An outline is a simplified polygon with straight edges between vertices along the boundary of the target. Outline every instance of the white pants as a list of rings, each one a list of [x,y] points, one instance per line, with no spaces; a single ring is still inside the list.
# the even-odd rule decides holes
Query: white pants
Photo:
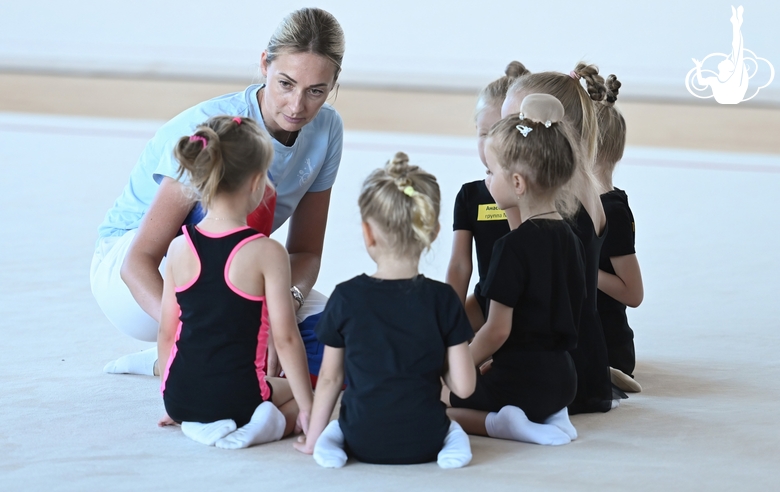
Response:
[[[130,230],[122,236],[99,238],[92,260],[90,274],[91,290],[100,308],[114,326],[124,333],[136,339],[156,343],[159,324],[141,308],[133,297],[120,275],[120,270],[130,246],[136,234],[136,230]],[[165,264],[165,257],[159,268],[162,275]]]
[[[91,264],[90,279],[92,292],[100,308],[112,324],[122,332],[138,340],[156,342],[159,324],[138,305],[120,275],[120,269],[137,231],[132,229],[122,236],[99,238]],[[297,322],[301,323],[310,316],[323,311],[328,298],[313,289],[306,299],[305,305],[296,314]],[[165,265],[164,257],[158,270],[163,274]]]

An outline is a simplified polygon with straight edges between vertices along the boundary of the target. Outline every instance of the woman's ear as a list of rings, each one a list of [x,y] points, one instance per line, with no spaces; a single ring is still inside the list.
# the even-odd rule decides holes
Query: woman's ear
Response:
[[[262,73],[264,77],[267,77],[268,67],[267,55],[267,51],[263,51],[261,55],[260,66]]]

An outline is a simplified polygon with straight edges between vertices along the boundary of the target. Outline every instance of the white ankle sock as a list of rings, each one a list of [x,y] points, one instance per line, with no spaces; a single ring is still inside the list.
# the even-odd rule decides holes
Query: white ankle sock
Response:
[[[224,449],[237,449],[246,448],[250,446],[280,440],[283,436],[286,424],[285,417],[277,407],[270,401],[266,401],[259,405],[253,414],[249,423],[216,441],[215,446]]]
[[[466,466],[472,459],[469,437],[457,422],[451,421],[451,423],[443,444],[442,450],[438,453],[437,462],[441,468],[446,469],[460,468]]]
[[[611,409],[613,409],[618,408],[620,405],[620,399],[614,399],[612,400]]]
[[[576,440],[578,436],[577,432],[570,420],[568,415],[568,411],[565,406],[563,409],[547,418],[544,423],[549,425],[553,425],[557,427],[569,436],[572,441]]]
[[[124,356],[105,365],[103,370],[105,373],[118,374],[133,374],[154,376],[154,365],[158,358],[157,347],[152,348]]]
[[[234,421],[229,419],[209,423],[187,422],[182,422],[181,425],[182,432],[191,439],[203,444],[211,446],[220,439],[236,430],[236,425]]]
[[[547,445],[561,445],[571,443],[571,438],[559,428],[553,425],[548,425],[531,422],[520,408],[512,406],[505,406],[498,412],[489,413],[485,422],[487,433],[491,437]]]
[[[329,423],[323,431],[315,444],[313,455],[315,462],[321,466],[327,468],[341,468],[347,463],[347,456],[344,450],[344,437],[337,419]]]

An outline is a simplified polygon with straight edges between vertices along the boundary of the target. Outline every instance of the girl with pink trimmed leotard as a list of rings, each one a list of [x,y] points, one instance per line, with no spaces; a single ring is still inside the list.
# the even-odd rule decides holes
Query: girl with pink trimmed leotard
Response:
[[[160,426],[180,424],[184,434],[195,441],[228,449],[237,449],[280,439],[297,428],[305,432],[312,404],[312,396],[305,350],[296,323],[293,303],[289,293],[290,265],[288,254],[282,245],[247,226],[246,218],[262,201],[273,152],[272,144],[266,132],[252,119],[217,115],[199,126],[194,135],[181,138],[174,151],[180,165],[179,172],[199,199],[207,214],[198,224],[183,227],[183,234],[172,241],[167,254],[158,342],[158,356],[166,414],[160,421]],[[265,374],[267,345],[271,334],[288,379],[269,377]]]

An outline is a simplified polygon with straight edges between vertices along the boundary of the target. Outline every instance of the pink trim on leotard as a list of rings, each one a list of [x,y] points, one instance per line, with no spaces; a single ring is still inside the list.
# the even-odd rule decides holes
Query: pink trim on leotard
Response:
[[[229,278],[229,272],[230,266],[235,256],[241,247],[249,242],[259,238],[265,237],[265,235],[259,233],[249,237],[239,242],[231,252],[226,262],[224,270],[224,278],[226,283],[231,290],[238,295],[249,300],[256,301],[264,301],[264,296],[254,296],[244,292],[234,285]]]
[[[175,292],[179,293],[184,291],[188,289],[196,282],[200,275],[201,271],[201,262],[197,251],[190,236],[186,226],[183,226],[182,229],[188,243],[190,247],[198,262],[198,273],[194,277],[194,278],[182,286],[175,288]]]
[[[161,386],[161,393],[164,394],[167,378],[169,374],[170,368],[174,359],[177,354],[177,343],[179,340],[183,323],[180,321],[178,325],[176,333],[174,342],[171,347],[169,358],[163,375]],[[181,308],[179,311],[179,320],[181,317]]]
[[[267,304],[263,296],[263,301],[261,319],[261,325],[258,331],[258,339],[255,363],[256,371],[263,401],[269,401],[271,398],[271,390],[265,378],[265,373],[264,369],[266,360],[267,350],[267,343],[269,327]]]
[[[230,230],[218,233],[204,231],[202,228],[195,226],[199,233],[200,233],[207,237],[212,238],[222,238],[237,232],[245,230],[251,228],[248,226],[243,226]]]

